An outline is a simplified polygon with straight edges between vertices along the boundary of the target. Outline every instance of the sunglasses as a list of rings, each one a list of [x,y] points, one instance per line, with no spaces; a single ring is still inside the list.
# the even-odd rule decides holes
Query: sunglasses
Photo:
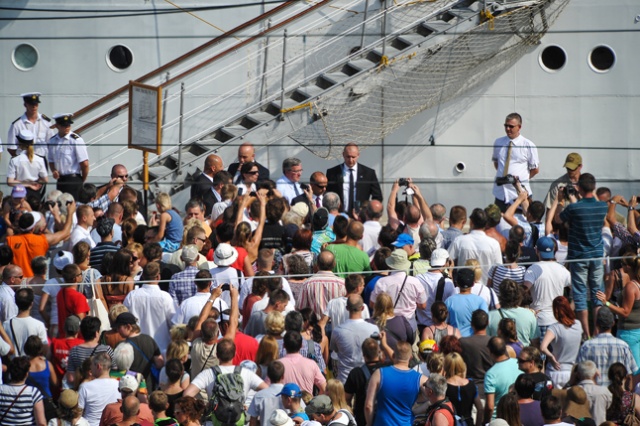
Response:
[[[523,363],[529,362],[532,360],[526,359],[522,359],[518,358],[517,361],[518,364]]]
[[[128,179],[129,175],[127,174],[123,175],[120,175],[116,176],[117,178],[124,179]]]
[[[518,126],[514,125],[504,124],[504,127],[508,129],[511,129],[516,127]]]

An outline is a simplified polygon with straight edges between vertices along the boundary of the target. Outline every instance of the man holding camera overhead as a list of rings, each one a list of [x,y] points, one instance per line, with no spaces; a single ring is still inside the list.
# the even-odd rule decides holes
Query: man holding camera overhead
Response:
[[[493,188],[493,193],[495,197],[495,203],[500,209],[504,213],[509,205],[517,198],[517,192],[513,184],[517,178],[530,196],[533,195],[528,181],[539,173],[539,161],[537,149],[535,144],[521,135],[522,117],[517,113],[511,113],[506,117],[504,125],[506,136],[497,139],[494,143],[492,160],[496,169],[496,178]]]

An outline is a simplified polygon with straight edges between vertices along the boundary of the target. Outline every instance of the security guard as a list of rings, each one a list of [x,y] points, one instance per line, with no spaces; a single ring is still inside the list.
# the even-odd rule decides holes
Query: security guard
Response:
[[[9,128],[7,143],[7,149],[13,158],[20,153],[18,146],[18,136],[22,130],[28,130],[35,136],[34,147],[34,153],[43,158],[46,162],[48,154],[48,142],[51,137],[55,135],[55,131],[52,129],[53,123],[51,119],[45,115],[38,113],[41,93],[37,92],[32,92],[28,93],[24,93],[20,95],[24,101],[25,113],[14,121]]]
[[[57,180],[57,184],[56,188],[61,191],[69,193],[77,199],[78,193],[89,173],[89,161],[86,146],[82,138],[71,131],[72,118],[72,114],[64,113],[66,114],[57,114],[53,117],[56,123],[58,134],[52,137],[49,142],[49,153],[48,157],[52,175]]]

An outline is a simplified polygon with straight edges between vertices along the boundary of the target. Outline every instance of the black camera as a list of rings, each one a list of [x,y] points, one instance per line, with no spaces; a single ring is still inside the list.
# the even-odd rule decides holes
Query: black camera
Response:
[[[56,202],[52,201],[46,201],[45,204],[47,207],[52,208],[56,205]]]
[[[408,178],[400,178],[398,181],[399,186],[404,186],[408,187],[409,186],[409,182]]]
[[[230,284],[226,283],[228,284],[224,284],[221,286],[221,290],[224,291],[230,291]]]
[[[569,184],[563,188],[564,197],[568,199],[571,196],[577,197],[577,191],[573,184]]]
[[[309,185],[302,183],[301,182],[300,187],[303,188],[301,189],[305,191],[309,189],[310,188]]]
[[[510,174],[507,175],[503,177],[498,177],[494,180],[497,186],[502,186],[506,184],[509,184],[514,185],[517,181],[518,179],[514,176]]]

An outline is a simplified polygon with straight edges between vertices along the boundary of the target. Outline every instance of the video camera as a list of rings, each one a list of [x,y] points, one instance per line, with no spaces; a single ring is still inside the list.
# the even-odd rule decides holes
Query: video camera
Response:
[[[502,177],[498,177],[494,180],[497,186],[504,186],[502,185],[508,184],[515,185],[515,184],[519,179],[516,177],[510,174],[507,175]]]

